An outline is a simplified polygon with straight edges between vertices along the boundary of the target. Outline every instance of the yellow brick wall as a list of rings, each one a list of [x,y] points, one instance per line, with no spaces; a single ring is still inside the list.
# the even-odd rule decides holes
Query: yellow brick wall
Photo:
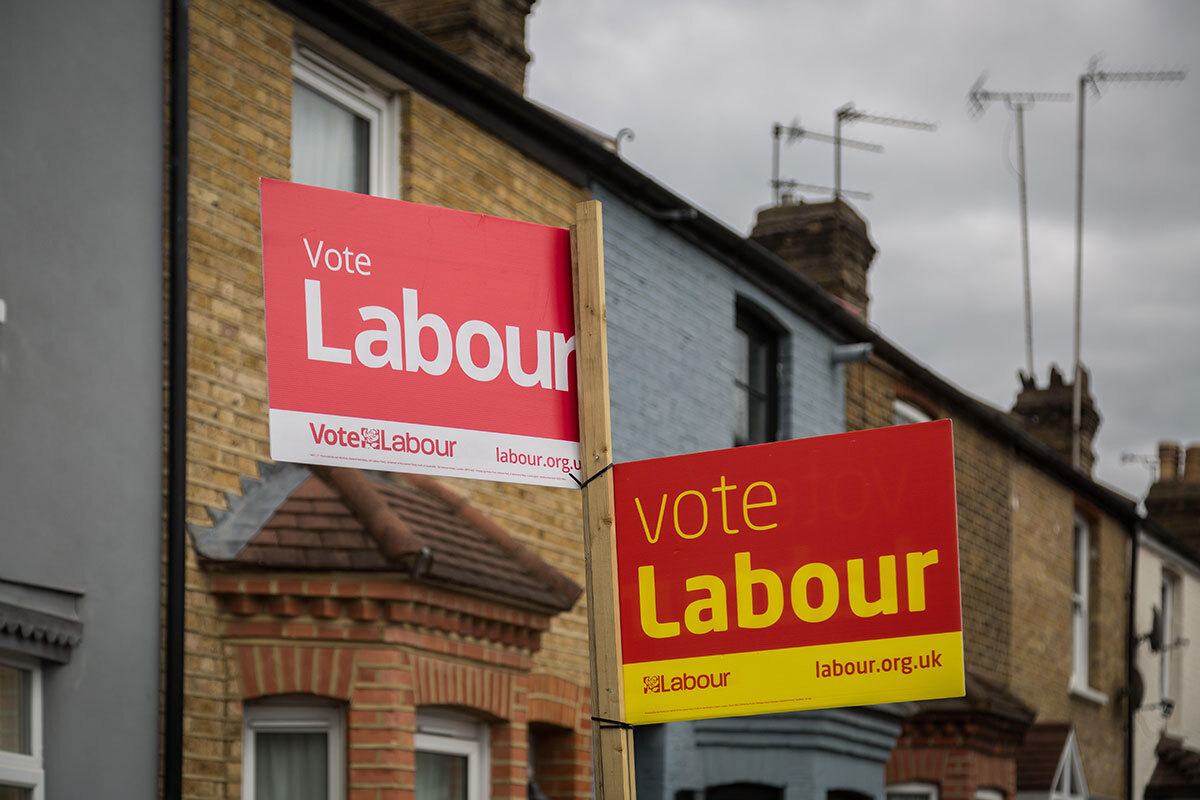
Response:
[[[1073,493],[1059,484],[1047,480],[1035,467],[1017,459],[1013,475],[1013,612],[1012,687],[1016,694],[1037,708],[1039,722],[1070,722],[1074,725],[1091,794],[1118,798],[1125,794],[1125,703],[1117,692],[1125,683],[1125,647],[1128,537],[1113,520],[1085,507],[1079,510],[1092,522],[1093,572],[1091,606],[1089,684],[1107,696],[1104,704],[1073,694],[1068,690],[1071,673],[1074,518],[1078,504]]]
[[[1008,558],[1010,451],[968,421],[939,406],[936,398],[924,396],[884,361],[873,359],[846,367],[846,412],[848,429],[857,430],[891,425],[894,421],[893,404],[898,395],[911,401],[916,395],[931,416],[953,418],[964,646],[967,667],[976,674],[1002,684],[1008,681],[1008,650],[1010,638],[1010,575]]]
[[[189,182],[188,523],[208,526],[207,507],[225,508],[225,493],[240,493],[240,478],[257,476],[257,463],[269,460],[258,192],[259,177],[289,179],[290,145],[291,59],[295,25],[288,15],[262,0],[194,0],[191,8]],[[426,98],[409,93],[402,97],[402,192],[405,199],[549,224],[568,225],[584,192]],[[220,638],[223,624],[209,590],[209,580],[189,551],[185,651],[185,797],[218,798],[240,796],[241,711],[236,686],[231,686],[230,651]],[[561,571],[583,584],[579,494],[570,491],[458,481],[454,487]],[[585,604],[581,601],[575,610],[555,620],[537,657],[537,668],[586,686],[588,678]]]

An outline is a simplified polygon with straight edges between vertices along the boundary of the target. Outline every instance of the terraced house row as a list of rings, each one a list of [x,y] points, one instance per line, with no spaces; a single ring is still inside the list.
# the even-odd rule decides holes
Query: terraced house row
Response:
[[[583,199],[603,202],[614,460],[624,461],[943,418],[954,420],[967,694],[959,699],[644,726],[635,732],[637,793],[648,798],[969,798],[1184,797],[1200,785],[1200,699],[1185,678],[1199,668],[1200,450],[1167,443],[1148,511],[1090,478],[1091,442],[1100,420],[1086,386],[1084,463],[1076,470],[1069,461],[1069,382],[1027,376],[1012,410],[988,407],[899,349],[868,323],[868,272],[876,250],[865,221],[848,203],[784,201],[761,211],[748,238],[730,230],[621,159],[612,139],[524,99],[526,0],[171,0],[109,0],[6,10],[4,84],[18,113],[0,119],[0,231],[12,260],[0,272],[0,486],[0,797],[275,798],[285,778],[316,799],[592,797],[590,678],[580,495],[571,490],[271,462],[268,443],[258,179],[275,178],[564,227]]]

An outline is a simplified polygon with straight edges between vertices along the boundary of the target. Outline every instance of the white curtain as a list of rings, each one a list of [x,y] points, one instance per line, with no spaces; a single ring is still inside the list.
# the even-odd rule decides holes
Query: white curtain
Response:
[[[328,750],[327,735],[323,732],[295,733],[257,732],[255,740],[255,800],[328,800]]]
[[[464,756],[418,751],[416,762],[416,800],[467,800],[468,758]]]
[[[370,125],[368,121],[301,83],[293,82],[292,180],[299,183],[333,189],[363,193],[369,193],[368,165]]]

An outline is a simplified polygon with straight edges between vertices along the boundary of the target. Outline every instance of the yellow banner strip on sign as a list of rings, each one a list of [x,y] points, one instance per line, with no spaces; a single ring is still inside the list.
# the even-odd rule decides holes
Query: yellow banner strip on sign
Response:
[[[639,724],[842,706],[908,701],[960,695],[964,694],[964,673],[961,631],[842,643],[677,659],[623,665],[626,722]]]

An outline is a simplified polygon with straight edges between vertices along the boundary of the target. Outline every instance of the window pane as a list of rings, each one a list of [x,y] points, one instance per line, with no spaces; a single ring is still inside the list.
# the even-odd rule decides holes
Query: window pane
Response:
[[[297,182],[326,188],[363,193],[369,192],[369,147],[370,125],[368,121],[299,82],[293,82],[292,178]]]
[[[31,800],[32,796],[32,790],[27,788],[23,788],[7,786],[0,786],[0,800]]]
[[[468,779],[468,757],[449,754],[418,751],[416,757],[416,800],[466,800]]]
[[[31,671],[0,663],[0,750],[19,753],[28,755],[32,754],[31,743]],[[7,800],[1,796],[0,800]]]
[[[328,752],[327,735],[322,732],[290,733],[257,732],[255,740],[255,800],[328,800]]]

